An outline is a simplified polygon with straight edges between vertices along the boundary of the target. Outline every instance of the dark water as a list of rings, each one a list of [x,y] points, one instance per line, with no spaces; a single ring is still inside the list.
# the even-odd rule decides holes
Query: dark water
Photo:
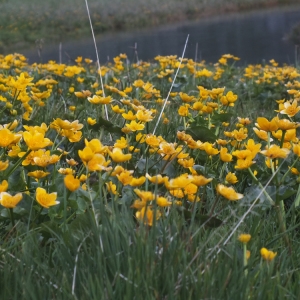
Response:
[[[222,54],[230,53],[241,58],[242,63],[260,63],[264,60],[274,59],[280,63],[295,63],[295,46],[290,42],[284,41],[284,37],[296,23],[300,22],[300,5],[287,8],[274,9],[216,17],[200,21],[147,30],[105,35],[96,37],[101,64],[121,53],[126,53],[131,61],[134,57],[134,45],[137,45],[138,58],[145,61],[151,60],[157,55],[176,55],[181,56],[187,36],[189,36],[185,57],[195,59],[196,48],[198,43],[197,59],[203,59],[209,62],[216,62]],[[61,61],[65,63],[80,56],[94,60],[96,56],[92,36],[86,39],[68,42],[62,41]],[[60,61],[59,50],[59,44],[50,46],[44,46],[42,53],[42,62],[50,60]],[[36,49],[22,51],[29,59],[30,63],[39,61]]]

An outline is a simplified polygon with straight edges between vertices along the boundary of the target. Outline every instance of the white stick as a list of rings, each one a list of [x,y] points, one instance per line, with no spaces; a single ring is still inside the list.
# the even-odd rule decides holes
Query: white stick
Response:
[[[183,51],[181,59],[179,64],[175,75],[171,85],[170,89],[166,98],[164,101],[163,106],[162,108],[158,119],[152,134],[154,135],[161,119],[162,115],[166,105],[171,92],[177,76],[180,69],[181,64],[184,57],[185,52],[189,37],[189,34],[188,34]]]
[[[103,94],[104,98],[105,97],[105,93],[103,83],[101,72],[101,67],[99,59],[97,46],[92,23],[89,9],[87,0],[85,0],[88,16],[90,24],[92,34],[95,48],[96,56],[97,60],[97,64],[100,77],[101,87]],[[105,104],[105,110],[106,118],[108,121],[108,114],[107,107]]]

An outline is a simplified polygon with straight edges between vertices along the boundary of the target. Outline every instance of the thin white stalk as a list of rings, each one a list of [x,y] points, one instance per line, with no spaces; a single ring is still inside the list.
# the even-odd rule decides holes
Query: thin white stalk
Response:
[[[168,100],[174,84],[180,69],[181,64],[185,54],[186,48],[188,42],[189,36],[189,34],[188,33],[185,44],[181,58],[181,59],[176,72],[170,88],[170,89],[166,98],[164,101],[163,106],[162,108],[156,124],[155,126],[152,134],[154,135],[161,119],[162,117],[162,115]]]
[[[97,46],[94,32],[91,18],[88,4],[87,0],[85,0],[86,7],[89,20],[91,30],[96,53],[97,63],[100,80],[102,92],[103,92],[103,96],[105,97],[105,94],[103,82],[101,72],[101,68],[100,61],[99,59]],[[107,107],[105,104],[105,112],[106,118],[108,121],[108,114]]]

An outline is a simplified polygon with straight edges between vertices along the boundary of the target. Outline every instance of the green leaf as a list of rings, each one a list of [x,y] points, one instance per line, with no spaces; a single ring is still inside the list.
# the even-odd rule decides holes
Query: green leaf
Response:
[[[216,125],[219,124],[220,124],[224,122],[229,122],[234,115],[233,113],[223,113],[217,114],[219,113],[214,113],[214,114],[211,119],[212,123]]]
[[[188,128],[186,131],[186,133],[190,134],[195,141],[199,140],[203,142],[215,142],[217,139],[216,135],[209,129],[203,126],[196,126],[194,127]]]
[[[103,128],[109,132],[111,133],[115,133],[121,135],[123,135],[124,134],[121,129],[122,129],[121,127],[117,126],[111,122],[101,117],[99,117],[96,124],[94,125],[88,125],[89,128],[94,131],[98,131],[99,129]]]

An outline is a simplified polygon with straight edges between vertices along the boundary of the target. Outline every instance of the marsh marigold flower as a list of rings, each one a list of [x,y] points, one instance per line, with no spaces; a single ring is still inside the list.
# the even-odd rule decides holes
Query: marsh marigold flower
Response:
[[[3,171],[7,169],[9,165],[9,161],[8,160],[4,161],[6,162],[0,161],[0,171]]]
[[[153,224],[154,219],[158,220],[160,218],[161,214],[157,209],[155,213],[154,212],[151,207],[152,206],[146,206],[148,207],[143,207],[142,209],[137,211],[135,215],[136,217],[139,221],[143,221],[145,225],[147,225],[152,226]]]
[[[127,161],[131,159],[132,155],[133,154],[124,154],[122,151],[122,149],[115,147],[112,152],[109,149],[108,152],[109,155],[113,161],[119,163]]]
[[[218,184],[216,189],[218,193],[219,194],[223,196],[225,198],[231,201],[235,201],[240,199],[244,197],[243,194],[238,193],[231,187],[226,187],[226,186],[222,184]]]
[[[232,161],[232,155],[228,153],[228,149],[227,148],[221,147],[220,154],[220,159],[224,162],[228,162]]]
[[[230,184],[236,184],[238,182],[237,175],[236,177],[235,173],[229,172],[226,176],[225,181]]]
[[[72,192],[76,190],[80,187],[80,180],[76,178],[71,174],[66,176],[65,175],[64,182],[64,183],[68,190]]]
[[[292,117],[296,115],[300,110],[300,107],[298,105],[298,101],[295,99],[292,103],[292,104],[288,101],[283,104],[284,105],[284,109],[279,112],[282,114],[286,114],[290,117]]]
[[[13,196],[6,192],[1,192],[0,195],[0,204],[4,207],[8,208],[12,208],[16,207],[16,206],[22,199],[22,193],[17,193],[17,194]]]
[[[213,180],[213,178],[207,178],[202,175],[194,175],[192,178],[192,183],[199,187],[202,186],[206,185],[207,184]]]
[[[0,147],[7,147],[11,145],[11,144],[15,144],[21,139],[22,135],[20,134],[16,134],[10,131],[9,129],[3,128],[4,129],[0,129]]]
[[[94,119],[90,117],[87,118],[87,123],[91,126],[95,125],[97,123],[96,119]]]
[[[59,204],[59,201],[56,201],[57,195],[57,193],[55,192],[51,193],[47,193],[45,189],[38,187],[36,190],[36,199],[39,204],[45,208],[48,208],[55,205]]]
[[[260,253],[263,259],[267,261],[272,261],[275,257],[277,254],[277,252],[274,252],[269,250],[265,248],[261,248]]]
[[[137,123],[137,122],[133,120],[133,122],[132,120],[129,124],[125,124],[126,128],[130,130],[131,131],[136,131],[143,130],[145,126],[144,124]]]
[[[45,172],[41,170],[35,170],[37,171],[28,172],[28,176],[33,177],[37,180],[45,177],[51,173],[49,172]]]
[[[243,243],[245,244],[249,242],[251,238],[251,235],[249,234],[241,234],[238,236],[238,240]]]
[[[6,192],[8,188],[8,184],[7,180],[3,180],[1,184],[0,185],[0,192]]]
[[[38,150],[46,147],[52,144],[51,140],[47,138],[44,137],[44,134],[36,131],[32,132],[25,131],[24,133],[23,131],[23,137],[26,144],[30,150]]]
[[[263,117],[258,117],[257,119],[257,123],[254,124],[259,128],[259,129],[267,132],[276,131],[278,129],[278,125],[276,121],[276,118],[274,118],[270,121]]]
[[[286,158],[290,152],[291,151],[285,148],[281,148],[277,145],[271,145],[269,149],[268,147],[267,149],[260,152],[262,154],[271,159],[278,158]]]

